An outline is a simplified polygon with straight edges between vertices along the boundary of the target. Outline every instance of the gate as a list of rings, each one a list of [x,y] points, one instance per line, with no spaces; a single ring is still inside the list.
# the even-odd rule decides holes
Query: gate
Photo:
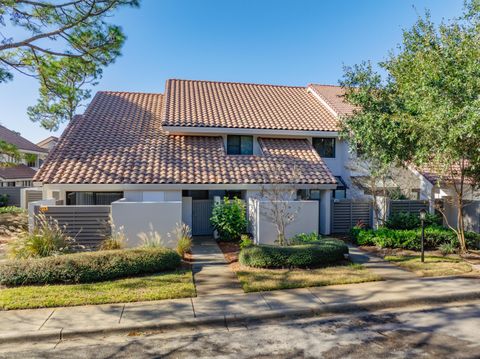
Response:
[[[212,212],[214,201],[212,200],[192,200],[192,235],[213,235],[213,229],[210,223],[210,219]]]
[[[371,227],[373,222],[373,216],[372,205],[370,201],[356,201],[349,199],[345,199],[341,200],[332,200],[331,229],[331,233],[347,233],[360,221],[369,227]]]

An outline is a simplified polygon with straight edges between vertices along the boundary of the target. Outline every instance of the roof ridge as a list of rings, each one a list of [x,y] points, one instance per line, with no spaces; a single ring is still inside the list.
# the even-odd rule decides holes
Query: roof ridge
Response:
[[[96,92],[96,94],[101,93],[107,93],[105,94],[111,93],[132,94],[136,94],[153,95],[159,95],[163,96],[165,94],[158,92],[159,93],[152,92],[148,92],[130,91],[123,91],[105,90],[100,90]]]
[[[166,79],[167,83],[169,81],[174,81],[195,82],[213,83],[224,84],[234,84],[238,85],[259,86],[281,87],[288,88],[297,88],[306,89],[307,87],[306,86],[302,86],[296,85],[298,86],[290,85],[269,84],[263,83],[242,82],[234,81],[225,81],[205,80],[183,79],[176,78]]]

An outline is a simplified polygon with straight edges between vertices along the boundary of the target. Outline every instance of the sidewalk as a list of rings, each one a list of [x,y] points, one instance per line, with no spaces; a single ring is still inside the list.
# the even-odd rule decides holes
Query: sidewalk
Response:
[[[235,274],[230,270],[223,254],[216,242],[212,237],[195,237],[193,240],[192,253],[194,261],[192,267],[197,296],[214,295],[237,294],[244,293]]]
[[[308,316],[395,307],[416,304],[437,303],[469,299],[480,299],[480,282],[479,278],[457,277],[444,277],[442,278],[410,279],[399,281],[388,281],[336,286],[307,288],[259,293],[222,295],[138,303],[118,304],[0,312],[0,343],[20,341],[56,340],[77,337],[96,336],[108,334],[123,334],[131,332],[163,329],[168,330],[183,327],[195,327],[207,325],[225,326],[246,325],[249,321],[270,318],[282,318],[294,316]]]

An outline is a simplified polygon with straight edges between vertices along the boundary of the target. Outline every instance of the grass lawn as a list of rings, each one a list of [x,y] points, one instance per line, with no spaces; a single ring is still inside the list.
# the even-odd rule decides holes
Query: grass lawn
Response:
[[[121,279],[103,282],[83,284],[63,285],[25,286],[0,289],[0,308],[4,310],[49,307],[112,303],[145,301],[189,297],[195,296],[196,294],[191,270],[180,270],[178,271],[140,277]]]
[[[459,258],[436,256],[425,256],[425,262],[421,263],[419,255],[386,255],[384,259],[415,273],[416,275],[424,277],[443,276],[458,275],[472,272],[472,268],[471,265],[463,261]]]
[[[358,283],[382,280],[381,277],[371,272],[361,265],[355,264],[346,264],[309,270],[303,269],[262,269],[243,266],[238,263],[232,263],[231,266],[236,273],[239,280],[245,292],[251,292],[308,287]]]

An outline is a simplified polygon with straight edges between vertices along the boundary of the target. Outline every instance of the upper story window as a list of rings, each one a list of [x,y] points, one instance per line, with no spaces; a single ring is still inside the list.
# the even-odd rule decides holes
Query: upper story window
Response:
[[[319,155],[324,158],[335,158],[335,138],[313,138],[312,143],[313,146]]]
[[[227,135],[227,155],[253,155],[253,136]]]

